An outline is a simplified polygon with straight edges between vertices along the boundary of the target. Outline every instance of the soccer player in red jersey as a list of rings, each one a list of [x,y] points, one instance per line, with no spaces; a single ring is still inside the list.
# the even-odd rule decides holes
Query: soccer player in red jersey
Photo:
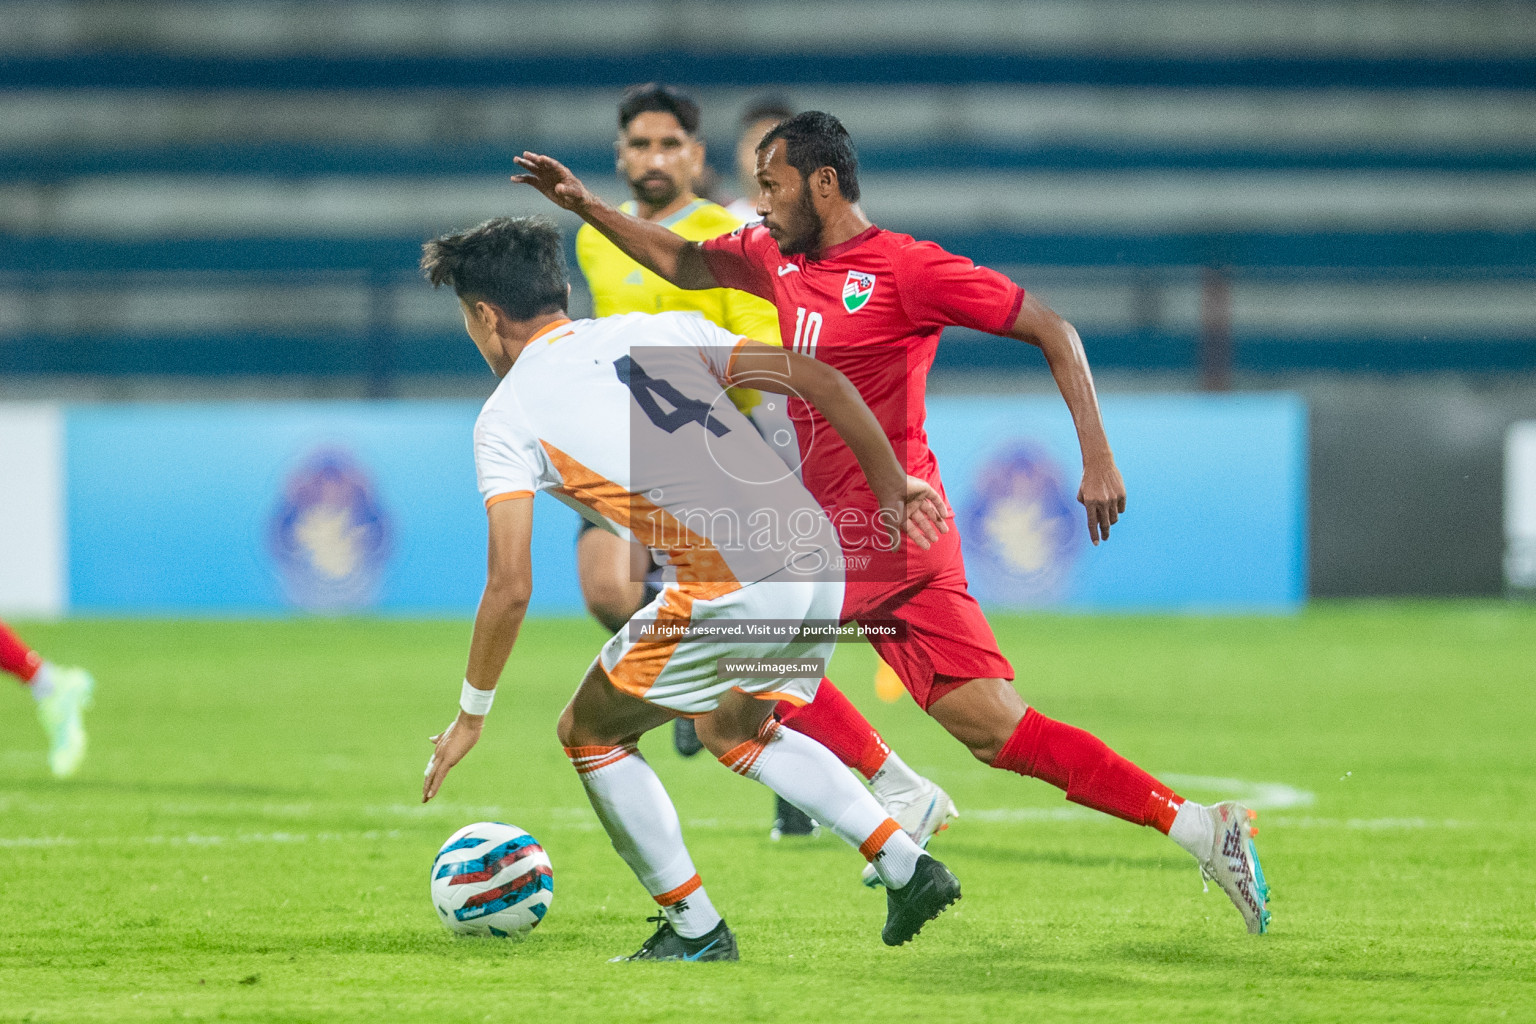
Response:
[[[704,147],[699,138],[700,110],[690,95],[673,87],[650,83],[627,90],[618,110],[619,134],[614,145],[622,178],[632,187],[635,212],[695,241],[732,229],[749,217],[730,217],[690,192],[688,182],[702,164]],[[932,781],[912,770],[830,680],[824,680],[816,700],[802,708],[786,702],[779,708],[780,722],[819,741],[867,780],[890,815],[922,846],[957,813],[948,795]],[[641,269],[595,232],[587,231],[577,237],[577,253],[600,314],[694,310],[731,332],[779,344],[774,308],[770,304],[728,291],[682,291],[654,278],[636,283]],[[613,633],[661,589],[638,585],[651,561],[644,548],[606,533],[584,520],[578,542],[578,576],[590,611]],[[815,822],[787,801],[778,797],[771,838],[813,833]],[[752,109],[748,155],[768,130],[793,112],[761,102]],[[789,423],[783,412],[768,413],[775,403],[761,402],[748,414],[766,440]],[[691,721],[681,717],[674,722],[674,742],[679,752],[689,757],[703,749]],[[879,876],[866,870],[867,883]]]
[[[55,776],[68,777],[76,772],[86,753],[87,739],[82,720],[84,710],[90,705],[94,684],[92,677],[82,669],[56,666],[33,650],[4,622],[0,622],[0,669],[16,677],[29,691],[35,700],[39,719],[50,739],[49,766]]]
[[[703,243],[689,243],[663,229],[623,214],[600,200],[557,160],[528,152],[516,161],[526,173],[512,176],[593,225],[644,266],[684,288],[736,287],[775,302],[786,346],[837,368],[854,383],[885,429],[909,472],[943,490],[924,430],[926,377],[945,326],[962,326],[1014,338],[1041,348],[1076,426],[1085,469],[1079,493],[1093,544],[1106,539],[1125,507],[1126,491],[1104,430],[1089,365],[1073,326],[1007,278],[939,247],[873,226],[860,208],[856,153],[844,126],[830,114],[809,110],[776,125],[758,145],[758,211],[764,222]],[[849,566],[843,617],[847,620],[893,619],[905,624],[906,636],[873,643],[920,706],[985,764],[1055,784],[1072,801],[1165,833],[1196,858],[1203,872],[1221,885],[1254,934],[1266,930],[1268,892],[1252,839],[1251,811],[1231,801],[1208,806],[1185,800],[1096,737],[1027,707],[1011,683],[1014,674],[965,582],[958,531],[951,530],[926,552],[904,544],[899,552]],[[874,504],[847,449],[804,402],[790,401],[802,448],[804,483],[840,527],[867,521]],[[845,549],[862,541],[843,528]]]

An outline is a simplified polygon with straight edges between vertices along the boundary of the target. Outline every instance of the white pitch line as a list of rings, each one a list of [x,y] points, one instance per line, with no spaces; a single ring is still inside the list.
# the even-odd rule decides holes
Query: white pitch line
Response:
[[[1380,831],[1438,829],[1461,829],[1478,827],[1480,823],[1456,819],[1396,818],[1384,818],[1366,819],[1359,818],[1341,819],[1327,818],[1277,816],[1262,820],[1261,824],[1289,828],[1341,828],[1351,830]]]
[[[1282,783],[1249,781],[1233,778],[1170,773],[1157,776],[1180,791],[1187,789],[1218,793],[1225,799],[1235,799],[1255,810],[1275,810],[1311,806],[1315,801],[1315,793]]]
[[[394,840],[408,837],[400,829],[345,832],[280,832],[239,834],[232,836],[193,833],[181,835],[158,834],[134,837],[99,836],[89,837],[48,836],[20,837],[0,837],[0,849],[121,845],[211,846],[249,844],[290,844]],[[1405,818],[1329,818],[1306,816],[1273,816],[1263,822],[1269,827],[1363,831],[1458,830],[1482,826],[1478,822],[1453,819]],[[1113,821],[1111,817],[1082,807],[1071,806],[1054,808],[967,808],[963,814],[966,821],[990,823]],[[691,819],[684,824],[689,830],[743,829],[762,825],[757,819]],[[599,827],[596,821],[572,821],[561,825],[561,831],[593,832]]]
[[[1052,808],[1026,807],[1017,808],[963,809],[961,820],[1004,823],[1056,821],[1074,821],[1107,819],[1102,813],[1078,806],[1065,806]]]
[[[1275,815],[1260,820],[1262,826],[1307,829],[1337,829],[1373,831],[1459,829],[1478,827],[1478,822],[1452,819],[1404,818],[1333,818]],[[967,822],[976,821],[993,823],[1115,821],[1112,817],[1084,807],[1066,806],[1053,808],[1026,807],[1018,808],[965,808],[962,813],[961,828]]]
[[[403,834],[398,830],[368,830],[370,831],[305,833],[283,832],[238,834],[233,836],[199,834],[171,835],[158,834],[133,837],[110,836],[78,837],[56,836],[34,837],[0,837],[0,848],[76,846],[83,845],[171,845],[208,846],[256,843],[287,844],[314,842],[350,842],[401,838]]]
[[[222,844],[330,842],[402,838],[401,830],[242,833],[232,836],[199,834],[77,838],[64,836],[0,837],[0,848],[17,848],[112,844],[213,846]],[[1284,783],[1255,781],[1224,777],[1166,773],[1159,777],[1176,788],[1240,800],[1255,810],[1278,810],[1309,807],[1317,801],[1314,793]],[[1453,819],[1405,818],[1329,818],[1306,816],[1272,816],[1264,824],[1273,827],[1367,831],[1399,831],[1472,828],[1479,823]],[[965,821],[992,823],[1108,821],[1109,817],[1078,805],[1048,807],[968,808],[963,812]],[[373,805],[364,809],[368,814],[424,819],[442,817],[496,819],[509,817],[503,806],[441,803],[425,806],[414,804]],[[599,828],[586,807],[551,807],[542,809],[539,815],[557,818],[561,830],[589,832]],[[685,823],[690,831],[752,828],[762,824],[756,819],[694,818]],[[310,804],[267,805],[288,815],[305,816],[314,812]],[[15,809],[10,798],[0,796],[0,810]]]

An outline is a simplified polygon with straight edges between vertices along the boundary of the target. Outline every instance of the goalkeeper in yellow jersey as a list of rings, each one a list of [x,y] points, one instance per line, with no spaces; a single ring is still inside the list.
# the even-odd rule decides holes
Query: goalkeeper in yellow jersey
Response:
[[[700,112],[695,100],[678,88],[652,83],[627,89],[619,105],[616,169],[634,196],[624,211],[660,224],[690,241],[702,241],[734,231],[742,222],[723,207],[696,195],[693,188],[704,172],[705,146],[699,135]],[[781,723],[820,742],[866,778],[887,812],[922,846],[955,814],[950,798],[935,784],[912,771],[833,684],[823,678],[813,702],[798,709],[785,701],[776,709]],[[576,239],[577,259],[591,291],[595,317],[638,312],[693,311],[733,333],[776,345],[782,344],[775,307],[764,299],[733,289],[682,290],[643,268],[590,226],[584,224]],[[585,524],[578,540],[578,576],[588,610],[607,628],[616,631],[653,596],[645,580],[652,566],[648,550]],[[736,389],[730,397],[792,468],[801,457],[782,397]],[[780,799],[772,836],[809,833],[816,827],[802,812]],[[689,756],[701,749],[688,719],[678,718],[675,739],[679,751]]]

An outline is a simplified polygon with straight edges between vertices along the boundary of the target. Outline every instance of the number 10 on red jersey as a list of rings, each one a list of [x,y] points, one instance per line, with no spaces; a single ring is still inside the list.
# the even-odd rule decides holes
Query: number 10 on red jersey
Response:
[[[796,323],[791,350],[809,357],[814,357],[823,319],[821,313],[809,311],[804,307],[798,307]]]

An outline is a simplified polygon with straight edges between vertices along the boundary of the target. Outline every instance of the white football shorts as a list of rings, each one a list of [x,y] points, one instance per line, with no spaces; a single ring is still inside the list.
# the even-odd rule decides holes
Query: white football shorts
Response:
[[[838,623],[845,589],[842,580],[763,580],[743,586],[670,583],[602,648],[598,659],[614,687],[648,702],[693,717],[715,710],[722,695],[736,689],[763,699],[786,700],[801,706],[814,700],[822,673],[723,675],[718,669],[720,659],[749,660],[820,659],[824,667],[834,651],[834,641],[824,634],[814,639],[785,639],[781,624],[813,621],[819,625]],[[729,630],[729,639],[679,639],[676,635],[689,626]],[[763,638],[754,637],[748,627],[772,623],[773,633]],[[635,639],[635,625],[655,623],[650,638]]]

